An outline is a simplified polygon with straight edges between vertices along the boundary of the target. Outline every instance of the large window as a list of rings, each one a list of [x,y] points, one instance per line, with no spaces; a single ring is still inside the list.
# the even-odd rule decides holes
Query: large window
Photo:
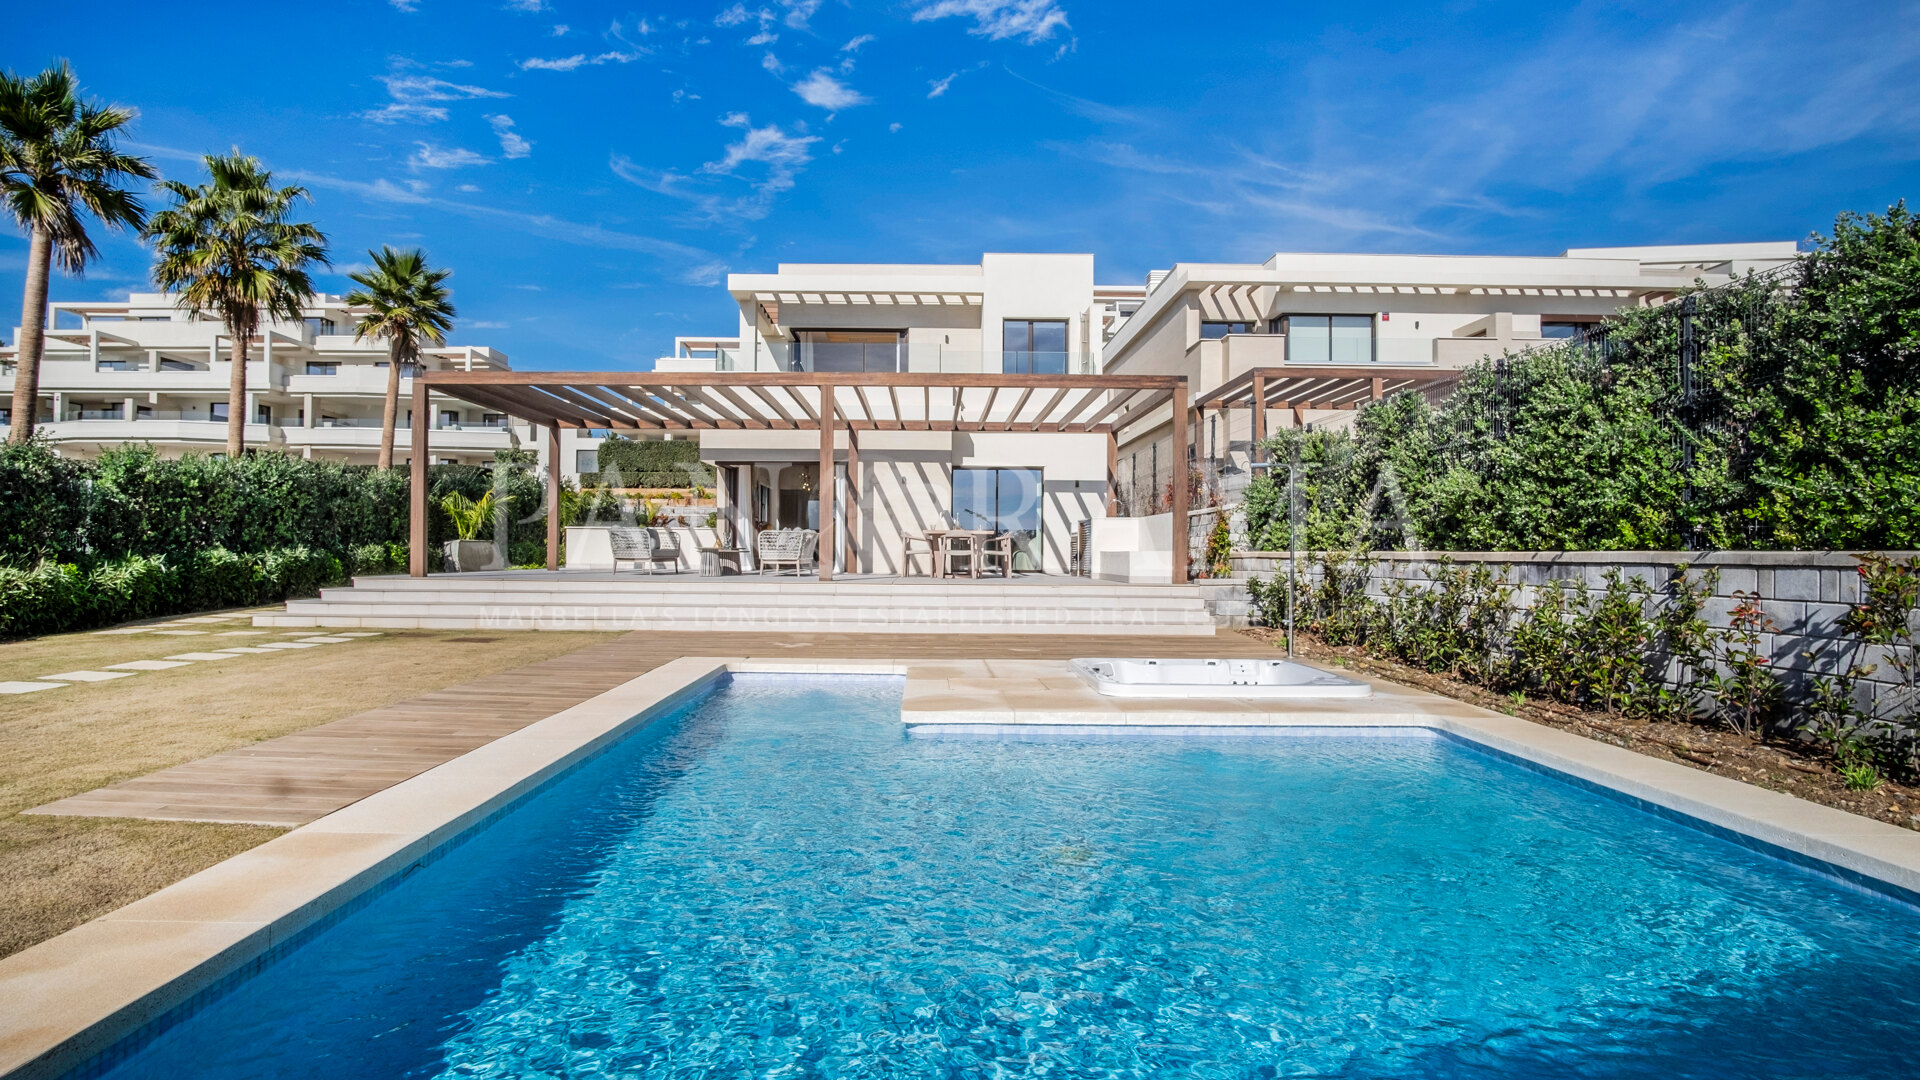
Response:
[[[823,330],[797,330],[797,370],[819,372],[897,372],[903,369],[903,334],[897,331]]]
[[[1291,314],[1285,318],[1287,341],[1287,362],[1295,364],[1363,365],[1374,360],[1373,317],[1368,315],[1311,315]]]
[[[1027,468],[954,468],[953,473],[953,515],[958,528],[988,529],[1013,536],[1014,567],[1015,571],[1038,571],[1042,564],[1042,470]]]
[[[1230,334],[1247,334],[1252,332],[1252,326],[1251,322],[1235,321],[1202,321],[1200,335],[1202,339],[1218,339]]]
[[[1002,370],[1007,373],[1034,374],[1068,374],[1068,323],[1064,320],[1005,320],[1003,324],[1003,347]]]
[[[1589,324],[1579,322],[1563,321],[1542,321],[1542,337],[1549,339],[1573,339],[1579,337]]]

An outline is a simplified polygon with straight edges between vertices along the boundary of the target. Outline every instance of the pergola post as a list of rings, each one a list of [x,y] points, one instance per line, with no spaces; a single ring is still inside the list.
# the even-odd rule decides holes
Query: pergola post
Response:
[[[834,422],[837,410],[834,384],[822,383],[820,390],[819,423],[820,438],[819,453],[819,487],[818,496],[820,527],[816,555],[819,566],[819,577],[822,582],[831,581],[833,576],[833,555],[835,539],[833,516],[836,497],[836,485],[834,471],[834,453],[835,449]]]
[[[1172,439],[1176,469],[1172,491],[1172,583],[1183,584],[1188,580],[1189,537],[1188,508],[1191,468],[1189,461],[1188,402],[1188,386],[1184,378],[1172,389]]]
[[[558,571],[561,536],[561,462],[561,429],[557,423],[548,425],[547,510],[547,537],[546,570]]]
[[[1252,379],[1251,449],[1250,462],[1258,463],[1265,460],[1264,448],[1266,412],[1265,378],[1256,373]]]
[[[846,497],[845,527],[846,535],[844,541],[846,571],[850,574],[858,574],[859,498],[861,487],[859,468],[858,432],[849,427],[847,462],[848,483]]]
[[[1119,508],[1117,467],[1118,457],[1118,440],[1116,432],[1109,430],[1106,437],[1106,515],[1111,516],[1118,516]]]
[[[428,562],[428,475],[429,433],[431,418],[426,381],[416,376],[413,384],[410,448],[410,488],[409,575],[416,578],[426,577]]]

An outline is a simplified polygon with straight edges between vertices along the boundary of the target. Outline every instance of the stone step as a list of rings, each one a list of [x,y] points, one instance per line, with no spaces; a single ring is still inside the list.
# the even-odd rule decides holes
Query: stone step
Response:
[[[870,610],[979,609],[1039,608],[1081,610],[1151,610],[1174,611],[1200,609],[1209,599],[1196,593],[1181,598],[1081,596],[1003,597],[968,595],[952,595],[935,598],[885,595],[855,596],[824,594],[802,597],[769,595],[644,593],[578,594],[519,591],[509,593],[464,589],[428,594],[353,589],[324,591],[320,598],[290,601],[290,605],[411,605],[528,606],[620,605],[683,609],[852,607]]]
[[[1205,636],[1214,633],[1215,620],[1204,613],[1177,619],[1123,619],[1092,612],[1084,619],[1063,620],[1045,612],[998,611],[989,618],[930,611],[917,618],[874,618],[856,613],[797,609],[752,615],[714,617],[689,614],[663,618],[662,613],[614,607],[595,609],[524,607],[481,613],[457,613],[430,606],[404,608],[395,606],[364,614],[349,614],[335,610],[258,615],[254,624],[262,627],[518,630],[639,630],[893,634],[897,633]]]

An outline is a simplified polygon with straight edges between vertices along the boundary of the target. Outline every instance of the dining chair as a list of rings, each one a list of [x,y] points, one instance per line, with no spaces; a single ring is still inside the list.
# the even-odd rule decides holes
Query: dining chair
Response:
[[[998,560],[1003,571],[1003,576],[1010,579],[1013,575],[1014,537],[1010,532],[985,538],[981,548],[981,560],[990,565],[992,560]]]
[[[913,572],[913,561],[916,556],[924,555],[927,560],[927,577],[938,577],[938,554],[939,544],[937,539],[924,533],[904,533],[903,575],[911,576]]]

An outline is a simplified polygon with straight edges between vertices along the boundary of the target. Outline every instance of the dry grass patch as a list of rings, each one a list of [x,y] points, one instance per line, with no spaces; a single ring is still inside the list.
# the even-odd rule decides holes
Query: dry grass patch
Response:
[[[615,636],[603,633],[527,633],[483,635],[453,631],[386,631],[381,636],[307,649],[281,650],[0,698],[0,912],[0,954],[4,956],[138,898],[280,833],[269,827],[19,815],[21,810],[171,766],[412,698],[450,685],[554,657]],[[103,670],[110,664],[323,633],[220,636],[222,630],[252,629],[245,620],[168,627],[209,630],[206,635],[74,634],[0,644],[0,680],[28,680],[75,670]]]

